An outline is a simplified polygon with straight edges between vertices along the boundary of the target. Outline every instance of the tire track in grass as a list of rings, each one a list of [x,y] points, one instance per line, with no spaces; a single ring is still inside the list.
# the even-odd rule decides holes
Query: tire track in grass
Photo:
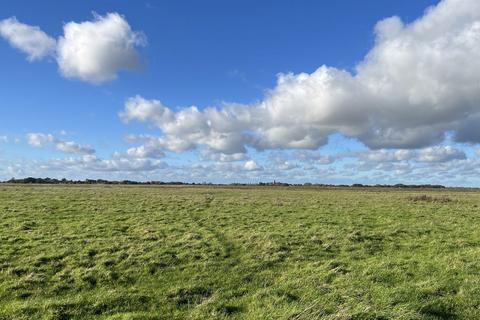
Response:
[[[234,297],[243,295],[246,291],[240,288],[243,273],[238,271],[236,267],[241,264],[242,249],[222,231],[223,225],[217,223],[218,221],[216,214],[210,209],[215,202],[215,197],[211,194],[206,194],[204,199],[200,201],[196,201],[190,205],[186,213],[192,225],[205,239],[210,239],[215,242],[215,246],[221,247],[221,253],[212,259],[208,258],[208,267],[209,269],[207,274],[201,274],[202,280],[191,288],[188,289],[205,288],[210,294],[197,305],[201,309],[193,308],[191,312],[198,315],[198,312],[208,314],[215,313],[229,315],[240,313],[245,310],[243,306],[239,306],[236,302],[232,304],[230,301]]]
[[[201,215],[202,213],[207,215],[207,218],[213,218],[212,213],[209,209],[211,208],[211,204],[215,201],[215,196],[212,194],[206,194],[203,204],[203,207],[199,208],[198,206],[193,210],[188,211],[190,217],[195,224],[213,236],[223,248],[223,253],[222,257],[225,259],[235,259],[238,264],[240,255],[240,248],[222,232],[218,230],[220,227],[216,225],[205,225],[202,218],[206,218],[206,217]]]

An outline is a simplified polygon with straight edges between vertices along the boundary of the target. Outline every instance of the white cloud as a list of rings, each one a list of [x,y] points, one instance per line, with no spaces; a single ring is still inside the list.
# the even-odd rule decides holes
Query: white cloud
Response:
[[[133,142],[142,141],[147,144],[153,147],[160,149],[164,148],[176,152],[182,152],[187,150],[192,149],[193,145],[189,142],[175,137],[159,137],[151,135],[128,135],[126,138],[127,142]]]
[[[218,110],[211,108],[201,111],[195,106],[183,109],[176,113],[166,107],[158,100],[148,100],[139,96],[137,96],[127,99],[124,111],[119,113],[120,118],[126,122],[133,120],[148,121],[153,123],[163,131],[164,136],[157,139],[157,143],[172,151],[179,152],[192,149],[198,144],[206,144],[210,149],[227,154],[242,153],[246,152],[244,145],[244,134],[238,131],[238,125],[233,124],[234,110],[229,111],[228,109]]]
[[[40,164],[40,168],[44,170],[64,171],[69,170],[74,170],[90,172],[92,171],[105,172],[145,172],[163,169],[168,167],[166,163],[157,160],[121,158],[117,159],[101,159],[94,155],[85,155],[78,158],[52,159],[46,163]]]
[[[450,146],[434,146],[436,147],[431,147],[423,149],[419,152],[418,161],[423,162],[445,162],[458,159],[461,160],[466,159],[466,155],[464,151],[455,148]]]
[[[132,31],[130,26],[123,16],[116,13],[109,13],[105,16],[95,15],[95,20],[78,23],[74,22],[70,22],[64,25],[64,35],[58,39],[58,55],[57,59],[61,73],[65,76],[71,78],[77,78],[88,82],[99,83],[110,80],[115,79],[119,70],[133,70],[138,66],[139,60],[136,48],[145,44],[145,37],[140,33]]]
[[[376,44],[358,65],[355,74],[332,67],[322,66],[312,73],[280,74],[276,87],[269,91],[261,102],[248,105],[224,105],[219,108],[207,108],[201,111],[195,107],[184,108],[174,111],[157,100],[148,100],[138,96],[129,99],[121,116],[124,121],[136,120],[155,124],[163,133],[162,140],[178,142],[190,150],[201,144],[222,153],[243,153],[248,145],[259,150],[283,148],[315,149],[326,143],[329,135],[335,133],[357,139],[373,149],[389,148],[412,149],[435,145],[443,140],[446,132],[453,132],[458,141],[480,142],[480,129],[476,124],[480,118],[480,2],[476,0],[445,0],[427,11],[424,16],[409,24],[405,24],[396,16],[379,22],[375,28]]]
[[[246,162],[245,161],[244,168],[245,170],[250,171],[257,171],[262,170],[264,169],[255,162],[256,161],[250,160]]]
[[[75,22],[69,22],[64,25],[64,34],[56,40],[50,37],[38,27],[25,24],[18,22],[15,17],[10,18],[0,21],[0,35],[9,41],[11,45],[27,53],[29,61],[38,60],[50,55],[56,58],[61,74],[68,78],[73,78],[93,83],[100,83],[115,79],[120,70],[135,70],[139,63],[139,57],[136,48],[146,44],[146,38],[142,33],[133,31],[124,17],[117,13],[109,13],[104,16],[94,14],[93,21]]]
[[[50,134],[36,133],[31,133],[27,134],[27,141],[29,145],[36,147],[42,147],[46,145],[47,144],[54,142],[55,138]]]
[[[13,17],[0,21],[0,35],[8,41],[12,47],[14,47],[26,53],[29,61],[39,60],[48,56],[54,55],[56,47],[56,40],[50,37],[37,26],[31,26],[20,22],[14,17]]]
[[[44,147],[48,145],[52,145],[58,150],[67,153],[79,154],[84,155],[91,155],[95,153],[95,149],[89,146],[83,145],[78,144],[72,141],[62,141],[55,137],[51,134],[37,133],[28,133],[27,136],[27,143],[32,146],[37,147]]]
[[[376,150],[370,150],[351,154],[367,162],[375,164],[389,162],[398,162],[407,161],[427,163],[430,162],[446,162],[454,160],[461,160],[466,159],[466,155],[464,151],[452,146],[434,146],[416,150],[388,150],[384,149]]]
[[[377,150],[362,152],[358,154],[361,157],[366,160],[376,162],[392,162],[410,160],[414,158],[416,154],[415,151],[402,149],[393,151],[384,149],[379,149],[381,150]]]
[[[333,163],[335,161],[335,157],[334,157],[330,155],[323,155],[309,151],[300,151],[296,153],[296,158],[299,160],[313,164],[318,164],[325,165]]]
[[[126,153],[129,157],[138,158],[157,158],[157,159],[165,157],[165,153],[160,149],[154,145],[141,145],[141,146],[129,148]]]
[[[81,154],[91,154],[96,153],[94,149],[88,146],[83,146],[71,141],[57,141],[55,145],[56,148],[60,151],[68,153]]]
[[[119,113],[120,118],[125,122],[128,122],[132,120],[145,121],[150,121],[158,126],[161,126],[165,123],[171,122],[173,119],[173,112],[165,106],[158,100],[147,100],[139,96],[129,98],[126,102],[124,111]]]
[[[279,164],[278,164],[277,168],[280,170],[286,171],[287,170],[291,170],[299,167],[298,166],[298,165],[294,163],[287,161],[284,162]]]
[[[229,162],[242,161],[247,159],[247,155],[244,153],[240,153],[228,154],[220,153],[213,151],[210,149],[205,149],[200,152],[200,159],[202,160],[206,160],[220,162]]]

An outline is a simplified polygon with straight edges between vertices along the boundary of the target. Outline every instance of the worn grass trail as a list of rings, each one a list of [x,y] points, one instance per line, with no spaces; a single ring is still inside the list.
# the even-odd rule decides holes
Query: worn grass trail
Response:
[[[334,189],[296,188],[246,188],[99,186],[2,186],[0,190],[0,319],[404,319],[480,319],[480,192],[451,190]]]

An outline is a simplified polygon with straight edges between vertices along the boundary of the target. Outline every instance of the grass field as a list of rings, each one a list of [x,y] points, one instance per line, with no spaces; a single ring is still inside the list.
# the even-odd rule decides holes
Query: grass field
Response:
[[[365,319],[480,319],[480,191],[439,190],[272,188],[159,187],[125,186],[16,186],[1,185],[0,190],[0,319]]]

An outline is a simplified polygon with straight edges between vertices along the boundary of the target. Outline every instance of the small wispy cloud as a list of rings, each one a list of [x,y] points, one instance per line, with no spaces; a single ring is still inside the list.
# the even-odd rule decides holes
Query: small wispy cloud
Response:
[[[81,145],[75,142],[71,141],[64,141],[59,139],[55,137],[51,134],[39,133],[27,133],[27,143],[32,146],[40,148],[51,145],[57,150],[62,152],[69,153],[84,155],[91,155],[95,153],[95,149],[89,146],[85,145]]]

